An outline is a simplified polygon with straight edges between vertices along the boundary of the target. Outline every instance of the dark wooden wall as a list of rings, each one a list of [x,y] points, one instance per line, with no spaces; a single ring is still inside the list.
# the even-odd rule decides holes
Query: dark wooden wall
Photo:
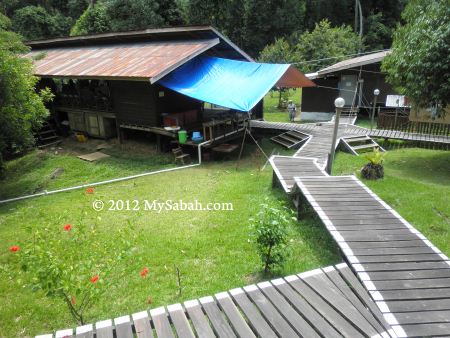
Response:
[[[335,89],[324,88],[318,87],[306,87],[302,89],[302,97],[301,112],[334,112],[334,100],[339,96],[339,91]],[[339,80],[338,77],[333,76],[326,79],[317,79],[313,81],[319,86],[324,86],[333,88],[337,88]]]
[[[112,98],[113,110],[116,114],[117,119],[121,123],[141,125],[151,126],[155,126],[159,124],[156,98],[156,94],[153,86],[149,82],[127,81],[110,81],[111,97]]]
[[[202,102],[197,100],[181,94],[159,85],[154,85],[157,104],[157,107],[159,114],[164,113],[175,113],[182,112],[190,110],[200,110],[202,106]],[[161,97],[160,93],[165,93]]]
[[[337,89],[332,89],[317,87],[311,87],[303,88],[302,95],[302,111],[307,112],[334,112],[334,101],[339,95],[338,85],[341,75],[359,75],[359,68],[354,68],[330,74],[325,78],[313,80],[319,86],[329,87]],[[362,93],[363,92],[361,107],[370,108],[373,102],[373,93],[374,89],[380,89],[380,94],[377,99],[377,106],[384,106],[387,95],[399,95],[385,80],[385,75],[380,73],[380,63],[368,65],[362,67],[361,77],[364,81]]]

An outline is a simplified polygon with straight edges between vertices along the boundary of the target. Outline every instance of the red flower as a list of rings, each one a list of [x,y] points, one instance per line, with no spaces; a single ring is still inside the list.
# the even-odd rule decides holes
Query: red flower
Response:
[[[93,276],[90,280],[90,282],[94,284],[95,283],[99,280],[99,275],[97,275]]]
[[[71,224],[67,224],[64,226],[64,230],[66,231],[70,231],[72,227]]]
[[[149,270],[146,266],[140,273],[141,277],[146,277],[147,273],[148,275]]]
[[[153,303],[153,299],[150,297],[148,297],[147,302],[148,304],[152,304]]]
[[[74,296],[71,296],[71,301],[72,305],[75,305],[76,304],[76,300]]]
[[[92,187],[90,187],[86,189],[86,194],[93,194],[94,192],[94,188]]]
[[[8,249],[12,252],[16,252],[20,250],[20,247],[15,245],[16,246],[12,246]]]

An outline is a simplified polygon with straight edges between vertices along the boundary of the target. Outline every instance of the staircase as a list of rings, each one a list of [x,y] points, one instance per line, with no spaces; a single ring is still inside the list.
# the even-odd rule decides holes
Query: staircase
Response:
[[[270,140],[285,147],[288,149],[290,149],[298,147],[305,141],[309,138],[309,135],[304,134],[300,132],[293,130],[286,132],[273,137]]]
[[[354,155],[358,155],[365,152],[369,152],[373,150],[373,148],[379,148],[380,151],[385,151],[378,143],[368,136],[364,135],[365,136],[347,137],[341,139],[343,145],[345,149]]]
[[[38,148],[43,148],[61,143],[61,139],[57,134],[53,126],[47,121],[46,121],[38,132],[37,135],[37,140]]]

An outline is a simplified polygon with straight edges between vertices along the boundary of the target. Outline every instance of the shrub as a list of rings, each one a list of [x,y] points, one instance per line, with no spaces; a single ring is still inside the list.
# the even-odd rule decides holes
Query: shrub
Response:
[[[264,273],[267,273],[272,270],[274,266],[281,266],[285,261],[289,253],[287,246],[288,236],[288,227],[291,221],[296,220],[292,215],[292,211],[286,207],[280,204],[273,205],[269,205],[266,199],[266,203],[261,204],[261,208],[256,217],[250,219],[250,223],[252,230],[252,236],[257,248],[260,257],[264,266]]]
[[[57,297],[65,303],[72,317],[82,326],[85,322],[85,314],[120,276],[121,272],[116,269],[117,263],[127,257],[131,251],[131,244],[133,240],[131,227],[127,226],[119,230],[120,234],[113,240],[105,240],[105,236],[98,232],[95,225],[88,225],[81,218],[77,223],[46,227],[41,230],[35,230],[30,225],[28,229],[31,235],[32,240],[25,243],[21,246],[16,245],[11,247],[9,251],[19,255],[18,262],[25,275],[24,286],[30,287],[35,291],[41,290],[49,297]]]
[[[384,170],[383,165],[385,154],[378,149],[380,148],[374,148],[373,152],[365,154],[365,158],[369,160],[369,163],[364,166],[361,170],[361,174],[363,178],[368,179],[379,179],[384,177]]]

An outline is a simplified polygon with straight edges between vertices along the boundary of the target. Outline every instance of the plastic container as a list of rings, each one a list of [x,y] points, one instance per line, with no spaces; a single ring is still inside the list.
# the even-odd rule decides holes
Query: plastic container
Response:
[[[192,140],[193,142],[198,144],[199,143],[203,141],[203,138],[200,132],[198,131],[194,131],[192,134]]]
[[[187,132],[185,130],[182,130],[178,131],[178,140],[180,144],[185,144],[187,140]]]

